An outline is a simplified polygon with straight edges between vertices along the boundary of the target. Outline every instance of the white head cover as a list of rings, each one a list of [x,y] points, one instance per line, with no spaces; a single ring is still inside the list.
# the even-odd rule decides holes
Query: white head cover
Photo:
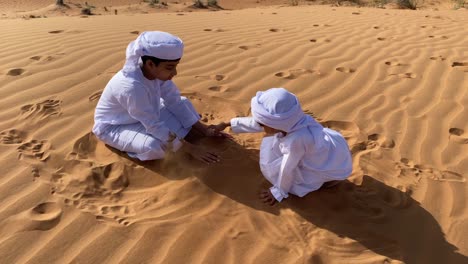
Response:
[[[256,96],[251,99],[251,109],[254,120],[264,125],[286,132],[291,132],[295,126],[305,115],[296,96],[283,88],[271,88],[270,90],[257,92]]]
[[[138,36],[138,38],[129,44],[126,51],[126,61],[122,71],[127,74],[135,71],[140,68],[138,65],[140,57],[145,56],[150,56],[165,60],[176,60],[182,58],[184,45],[181,39],[168,33],[159,31],[151,31],[147,32],[144,32]]]

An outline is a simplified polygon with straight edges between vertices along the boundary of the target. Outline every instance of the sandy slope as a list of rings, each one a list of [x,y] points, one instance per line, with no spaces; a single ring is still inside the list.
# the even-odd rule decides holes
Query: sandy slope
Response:
[[[2,20],[0,30],[0,160],[3,174],[0,180],[0,258],[2,263],[405,263],[467,263],[468,212],[466,207],[468,167],[468,52],[467,11],[413,11],[320,7],[296,8],[268,8],[218,12],[87,17],[62,17],[27,20]],[[236,142],[203,142],[224,157],[222,164],[207,167],[180,156],[157,162],[137,162],[107,148],[90,134],[94,108],[105,84],[123,66],[125,46],[143,30],[164,30],[179,35],[186,43],[186,52],[175,81],[210,124],[249,112],[249,100],[257,91],[273,87],[286,87],[298,95],[305,110],[326,125],[342,132],[348,140],[354,161],[354,171],[349,180],[331,189],[318,191],[301,199],[293,197],[273,208],[263,206],[256,197],[262,186],[266,186],[257,164],[260,135],[236,135]]]

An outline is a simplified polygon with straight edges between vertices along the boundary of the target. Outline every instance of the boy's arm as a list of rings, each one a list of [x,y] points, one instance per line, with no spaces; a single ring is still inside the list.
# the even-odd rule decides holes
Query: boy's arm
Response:
[[[181,102],[181,96],[180,92],[178,88],[173,81],[169,80],[169,81],[160,82],[161,98],[165,99],[164,100],[164,104],[169,111],[176,116],[178,120],[180,120],[184,128],[189,128],[200,119],[200,116],[193,111],[193,110],[188,107],[188,105]]]
[[[221,136],[231,138],[233,137],[222,132],[224,130],[228,127],[231,127],[231,130],[235,133],[249,133],[262,132],[263,128],[256,122],[250,117],[243,117],[239,118],[234,118],[229,122],[222,122],[216,125],[210,125],[207,127],[212,134],[216,136]]]
[[[297,168],[305,153],[305,148],[300,140],[293,140],[290,144],[282,149],[283,157],[277,182],[274,186],[270,188],[270,192],[275,198],[279,203],[283,199],[288,197],[288,194],[294,182],[294,176],[295,178],[294,170]]]
[[[229,124],[231,126],[231,130],[235,133],[251,133],[262,132],[265,130],[252,118],[254,117],[239,117],[237,118],[232,118]]]
[[[131,117],[136,120],[142,123],[146,130],[146,132],[152,135],[163,142],[166,142],[170,140],[170,131],[160,120],[160,116],[159,105],[155,106],[150,100],[144,89],[133,89],[121,93],[117,99],[126,109]]]

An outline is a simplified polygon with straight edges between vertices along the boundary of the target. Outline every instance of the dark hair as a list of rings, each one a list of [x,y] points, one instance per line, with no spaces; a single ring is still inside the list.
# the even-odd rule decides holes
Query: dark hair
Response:
[[[141,58],[144,66],[144,64],[145,64],[147,60],[151,60],[157,67],[159,64],[159,63],[164,62],[173,62],[178,61],[181,59],[179,58],[180,59],[171,60],[161,59],[151,56],[142,56]]]

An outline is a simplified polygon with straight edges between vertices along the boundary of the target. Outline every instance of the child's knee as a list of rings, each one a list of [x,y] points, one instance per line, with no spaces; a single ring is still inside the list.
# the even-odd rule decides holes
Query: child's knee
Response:
[[[141,154],[138,154],[138,158],[141,160],[150,160],[163,159],[165,155],[165,152],[163,148],[162,143],[160,140],[153,138],[149,137],[146,141]]]

